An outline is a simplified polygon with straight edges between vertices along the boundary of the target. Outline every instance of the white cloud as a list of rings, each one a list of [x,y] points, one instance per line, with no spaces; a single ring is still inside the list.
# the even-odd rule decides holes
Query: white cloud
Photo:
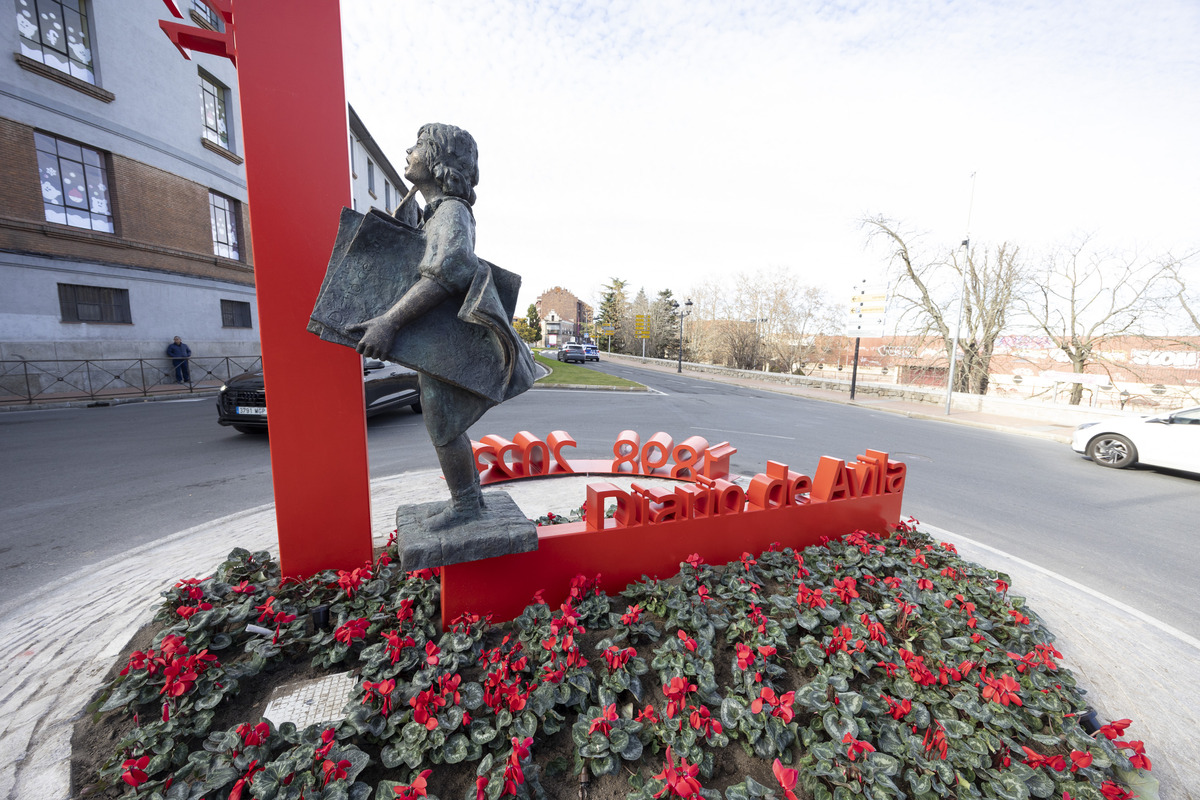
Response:
[[[708,277],[770,265],[790,266],[801,280],[841,291],[851,277],[882,268],[864,246],[857,218],[880,212],[930,232],[929,241],[953,247],[965,233],[971,172],[978,171],[971,236],[978,243],[1015,240],[1029,252],[1065,241],[1081,230],[1155,250],[1195,250],[1200,164],[1195,143],[1200,124],[1200,9],[1192,2],[1047,2],[1007,3],[871,2],[552,2],[342,0],[348,98],[397,165],[423,122],[446,121],[470,130],[481,146],[478,253],[524,276],[523,305],[551,285],[565,285],[588,299],[612,275],[653,293],[666,287],[681,295]]]

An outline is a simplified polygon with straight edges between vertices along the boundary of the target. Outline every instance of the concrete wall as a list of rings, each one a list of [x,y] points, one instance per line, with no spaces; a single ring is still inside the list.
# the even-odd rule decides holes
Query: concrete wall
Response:
[[[1062,425],[1074,425],[1104,417],[1133,417],[1146,415],[1145,411],[1125,411],[1047,403],[1037,401],[954,393],[951,402],[952,410],[973,411],[1041,420]],[[685,362],[689,371],[745,378],[794,386],[803,386],[846,393],[849,396],[850,384],[849,374],[844,380],[740,370],[719,366]],[[869,383],[859,380],[856,385],[856,395],[887,397],[929,404],[931,413],[945,406],[945,391],[919,387]],[[604,353],[602,357],[625,360],[634,363],[647,363],[675,367],[677,361]],[[1169,409],[1159,409],[1152,413],[1164,413]]]
[[[125,358],[156,358],[165,355],[165,349],[175,335],[181,336],[196,356],[214,356],[259,354],[258,321],[253,287],[226,282],[160,272],[23,255],[0,253],[0,331],[6,332],[0,343],[0,360],[43,360]],[[58,298],[57,283],[92,285],[128,290],[132,324],[63,323]],[[253,328],[222,328],[221,299],[250,303]]]

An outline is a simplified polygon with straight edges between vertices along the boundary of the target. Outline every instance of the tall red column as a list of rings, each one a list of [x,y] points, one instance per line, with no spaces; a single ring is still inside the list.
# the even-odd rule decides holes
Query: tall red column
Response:
[[[364,400],[360,357],[350,349],[323,342],[305,330],[337,232],[340,209],[350,203],[347,106],[344,92],[339,0],[292,0],[284,5],[266,0],[237,0],[234,10],[240,100],[260,328],[270,427],[270,449],[282,569],[286,576],[306,577],[319,570],[361,566],[372,557]]]

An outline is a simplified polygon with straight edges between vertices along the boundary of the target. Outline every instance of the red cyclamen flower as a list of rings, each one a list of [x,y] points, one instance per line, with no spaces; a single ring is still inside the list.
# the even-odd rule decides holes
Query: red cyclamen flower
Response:
[[[779,758],[775,758],[772,768],[774,776],[783,790],[785,800],[798,800],[794,792],[797,785],[799,774],[797,769],[784,768]]]
[[[393,791],[397,796],[397,800],[416,800],[416,798],[427,796],[427,778],[432,773],[432,769],[426,769],[419,774],[417,778],[413,780],[411,784],[394,786]]]
[[[123,781],[135,789],[148,780],[148,776],[145,770],[149,763],[150,758],[147,754],[136,759],[129,759],[124,761],[122,765],[125,769],[121,776]]]

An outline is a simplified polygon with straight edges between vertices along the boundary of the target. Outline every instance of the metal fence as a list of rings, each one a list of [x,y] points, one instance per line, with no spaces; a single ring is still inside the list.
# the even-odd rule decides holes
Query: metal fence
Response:
[[[210,390],[237,374],[262,370],[261,357],[252,355],[234,356],[193,357],[188,359],[190,380],[183,384],[176,383],[172,359],[164,357],[150,358],[60,360],[0,360],[0,404],[31,403],[42,401],[96,400],[126,397],[146,397],[161,394]]]

